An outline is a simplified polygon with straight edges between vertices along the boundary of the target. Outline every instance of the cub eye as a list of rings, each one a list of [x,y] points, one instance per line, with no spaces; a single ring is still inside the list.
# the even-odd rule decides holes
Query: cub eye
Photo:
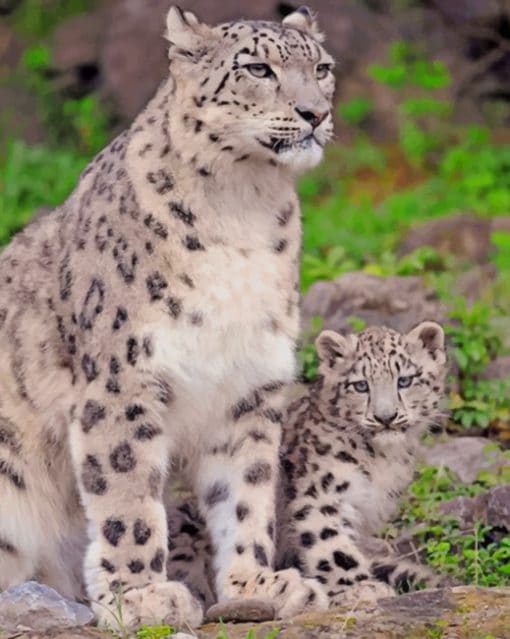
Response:
[[[397,385],[399,389],[404,389],[410,387],[414,376],[410,375],[412,376],[403,376],[398,378],[398,380]]]
[[[363,380],[352,383],[354,384],[353,385],[353,386],[356,391],[360,393],[364,393],[368,392],[369,388],[367,381]]]
[[[326,63],[323,63],[318,65],[317,66],[315,71],[316,77],[319,81],[320,80],[324,79],[329,73],[331,69],[331,65]]]
[[[266,78],[271,77],[275,75],[273,71],[269,65],[264,63],[253,63],[244,66],[254,77],[261,78]]]

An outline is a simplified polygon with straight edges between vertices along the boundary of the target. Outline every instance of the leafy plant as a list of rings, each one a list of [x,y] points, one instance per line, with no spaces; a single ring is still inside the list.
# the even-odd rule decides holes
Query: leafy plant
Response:
[[[177,631],[171,626],[167,625],[152,625],[154,626],[143,625],[136,633],[136,639],[166,639]]]
[[[339,104],[338,107],[338,113],[349,125],[359,125],[368,117],[373,110],[373,102],[367,98],[360,96]]]
[[[12,234],[28,222],[36,209],[45,206],[56,206],[66,198],[74,187],[81,171],[87,162],[86,158],[71,151],[52,149],[45,147],[30,147],[19,141],[9,143],[4,161],[0,160],[0,246],[8,241]]]
[[[429,466],[421,469],[417,478],[410,488],[397,523],[397,529],[403,526],[410,526],[417,544],[426,562],[439,572],[452,577],[464,583],[471,583],[485,586],[510,585],[510,539],[482,521],[476,521],[471,525],[465,525],[455,517],[441,513],[440,506],[442,502],[458,497],[471,497],[481,494],[494,485],[510,481],[509,468],[502,465],[500,469],[493,473],[486,471],[481,472],[474,484],[466,485],[459,481],[452,472],[444,468]],[[510,458],[510,453],[500,453],[504,457]]]

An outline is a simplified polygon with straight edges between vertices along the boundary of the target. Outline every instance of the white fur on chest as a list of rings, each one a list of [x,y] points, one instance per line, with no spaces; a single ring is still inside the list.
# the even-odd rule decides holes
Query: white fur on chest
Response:
[[[381,447],[384,451],[384,457],[380,455],[376,446],[376,457],[367,464],[371,475],[370,479],[356,469],[357,478],[349,496],[351,501],[362,514],[364,522],[372,534],[377,534],[383,524],[389,521],[396,513],[399,501],[399,495],[408,485],[412,480],[414,469],[414,461],[407,452],[406,440],[396,435],[391,439],[386,440]]]
[[[259,387],[273,381],[291,382],[295,373],[294,345],[298,329],[297,317],[290,319],[286,312],[288,296],[292,293],[289,274],[282,272],[284,265],[281,256],[273,256],[265,251],[250,251],[244,254],[233,248],[219,246],[208,249],[204,259],[198,260],[189,273],[195,285],[183,301],[183,317],[172,326],[166,321],[149,328],[154,341],[153,367],[156,372],[165,376],[175,390],[180,413],[186,421],[223,421],[228,409]],[[201,325],[193,325],[188,319],[190,313],[200,314]]]

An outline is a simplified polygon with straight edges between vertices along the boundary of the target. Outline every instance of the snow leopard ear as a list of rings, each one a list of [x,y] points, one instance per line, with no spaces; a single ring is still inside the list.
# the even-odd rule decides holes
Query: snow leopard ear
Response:
[[[213,39],[213,32],[212,28],[205,24],[200,22],[196,16],[190,11],[184,11],[176,6],[172,6],[169,10],[166,19],[166,30],[165,37],[170,43],[168,55],[170,59],[177,59],[186,60],[190,62],[198,62],[205,54]]]
[[[324,36],[320,30],[319,30],[315,14],[306,6],[302,6],[286,16],[282,21],[283,26],[294,28],[307,33],[319,42],[324,42]]]
[[[410,331],[406,336],[406,340],[409,344],[426,350],[429,354],[433,356],[437,350],[444,351],[445,345],[444,329],[437,323],[433,321],[424,321],[419,324]]]
[[[333,367],[335,362],[338,358],[345,358],[351,349],[350,339],[343,336],[335,331],[329,330],[325,330],[320,333],[315,342],[316,349],[321,362],[328,363],[329,367]]]

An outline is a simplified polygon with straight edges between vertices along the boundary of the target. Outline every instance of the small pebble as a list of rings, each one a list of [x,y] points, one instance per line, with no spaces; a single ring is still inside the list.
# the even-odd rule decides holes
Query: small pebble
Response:
[[[254,599],[240,599],[216,604],[210,607],[206,614],[206,621],[211,622],[216,622],[221,619],[224,622],[260,622],[274,620],[276,615],[274,606],[269,601]]]

